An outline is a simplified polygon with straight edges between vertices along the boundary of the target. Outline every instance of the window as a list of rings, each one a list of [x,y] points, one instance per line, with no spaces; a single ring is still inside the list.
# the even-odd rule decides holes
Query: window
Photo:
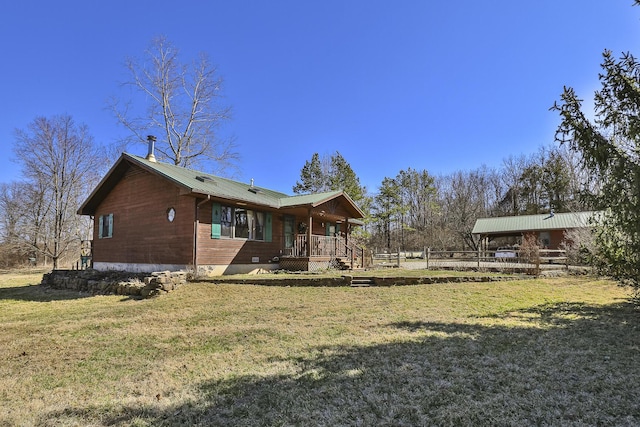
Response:
[[[105,238],[111,238],[113,234],[113,214],[106,214],[108,215],[103,215],[99,217],[98,232],[98,236],[100,239]]]
[[[247,210],[239,208],[235,208],[235,228],[234,237],[239,238],[249,238],[249,236]]]
[[[222,206],[214,202],[212,212],[212,238],[219,238],[224,237],[263,241],[271,242],[272,238],[271,231],[271,213],[267,213],[238,207]]]
[[[295,233],[294,229],[295,223],[295,216],[285,215],[284,218],[284,247],[287,249],[293,248],[294,244]]]
[[[550,236],[550,232],[546,231],[542,231],[539,235],[539,243],[542,248],[547,248],[550,246],[551,242]]]
[[[233,216],[231,207],[222,206],[220,209],[220,235],[225,237],[229,237],[229,238],[233,237],[233,219],[232,221]],[[214,214],[215,216],[215,209]]]
[[[264,213],[256,211],[251,213],[254,214],[249,217],[249,230],[250,236],[249,238],[257,240],[264,240]]]

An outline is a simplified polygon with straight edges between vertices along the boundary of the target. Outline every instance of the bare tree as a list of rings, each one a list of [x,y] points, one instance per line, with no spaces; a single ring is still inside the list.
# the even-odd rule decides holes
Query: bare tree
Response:
[[[29,212],[25,205],[26,199],[25,195],[30,189],[27,183],[17,182],[6,183],[0,184],[0,265],[4,268],[11,268],[20,265],[24,265],[30,257],[30,250],[28,245],[25,240],[24,230],[26,230],[25,212]]]
[[[19,163],[21,163],[25,184],[22,191],[14,194],[14,204],[20,208],[23,216],[20,234],[24,244],[28,246],[31,252],[52,260],[54,270],[58,266],[58,262],[70,249],[78,245],[82,231],[86,226],[76,212],[79,205],[96,183],[103,164],[101,156],[85,125],[77,126],[68,114],[50,118],[38,117],[24,130],[17,130],[14,152]]]
[[[435,184],[435,178],[429,174],[427,170],[418,171],[411,168],[401,170],[395,179],[403,209],[399,210],[401,221],[401,246],[403,250],[409,248],[420,248],[431,243],[435,221],[439,216],[440,209],[437,203],[437,190]]]
[[[521,181],[522,171],[525,169],[527,162],[526,156],[522,155],[515,157],[512,155],[503,160],[502,175],[503,182],[506,189],[505,195],[498,204],[499,213],[503,215],[516,215],[520,213],[521,209]]]
[[[146,110],[139,108],[132,108],[134,102],[112,99],[110,107],[119,122],[131,132],[131,136],[126,140],[126,144],[135,143],[146,143],[148,134],[154,134],[158,139],[156,145],[156,158],[186,167],[192,167],[204,164],[218,173],[233,165],[239,156],[233,151],[235,146],[233,139],[220,137],[218,131],[221,125],[230,118],[230,108],[221,104],[221,94],[222,80],[205,55],[201,54],[199,60],[189,66],[181,63],[178,57],[179,51],[162,36],[153,40],[143,62],[133,59],[127,59],[126,63],[131,79],[123,84],[133,88],[142,95],[148,104]]]
[[[490,187],[496,180],[492,179],[489,169],[482,167],[472,171],[459,171],[441,179],[440,189],[442,198],[443,216],[446,226],[452,234],[457,235],[461,247],[476,250],[478,242],[471,232],[477,219],[488,216],[496,202],[493,198],[496,192]]]

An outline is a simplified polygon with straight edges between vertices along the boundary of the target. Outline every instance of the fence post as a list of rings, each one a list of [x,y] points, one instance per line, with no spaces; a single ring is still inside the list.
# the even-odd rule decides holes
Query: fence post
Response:
[[[425,252],[426,256],[426,266],[427,270],[429,269],[429,265],[430,255],[431,250],[430,247],[428,249],[427,247]]]
[[[398,248],[397,257],[397,266],[399,269],[400,265],[400,248]]]
[[[481,251],[481,247],[482,246],[478,245],[477,254],[477,266],[478,270],[480,269]]]

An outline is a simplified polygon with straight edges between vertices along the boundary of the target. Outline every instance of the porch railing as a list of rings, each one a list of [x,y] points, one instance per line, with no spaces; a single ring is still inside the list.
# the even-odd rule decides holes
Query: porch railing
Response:
[[[339,237],[316,235],[311,235],[311,240],[307,243],[307,235],[300,234],[295,237],[290,248],[285,248],[283,255],[294,257],[327,257],[332,260],[339,259],[343,262],[349,264],[353,268],[357,265],[364,267],[364,263],[368,261],[368,257],[365,256],[364,249],[350,243],[345,243],[344,239]]]
[[[327,257],[342,256],[347,255],[342,246],[344,246],[344,241],[340,246],[341,238],[329,236],[312,235],[311,240],[307,244],[307,236],[302,234],[295,236],[292,247],[285,249],[284,255],[298,257]]]

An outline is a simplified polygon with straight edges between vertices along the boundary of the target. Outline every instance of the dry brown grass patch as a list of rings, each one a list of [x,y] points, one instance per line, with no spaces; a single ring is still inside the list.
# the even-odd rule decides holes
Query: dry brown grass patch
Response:
[[[217,425],[506,425],[547,424],[551,425],[640,424],[636,403],[640,379],[633,369],[640,360],[640,340],[635,306],[627,304],[625,291],[606,281],[574,278],[488,283],[468,283],[385,288],[307,288],[193,283],[156,300],[133,301],[114,296],[89,297],[31,286],[40,276],[5,276],[0,276],[0,357],[5,361],[0,367],[0,425],[92,425],[96,426]]]

